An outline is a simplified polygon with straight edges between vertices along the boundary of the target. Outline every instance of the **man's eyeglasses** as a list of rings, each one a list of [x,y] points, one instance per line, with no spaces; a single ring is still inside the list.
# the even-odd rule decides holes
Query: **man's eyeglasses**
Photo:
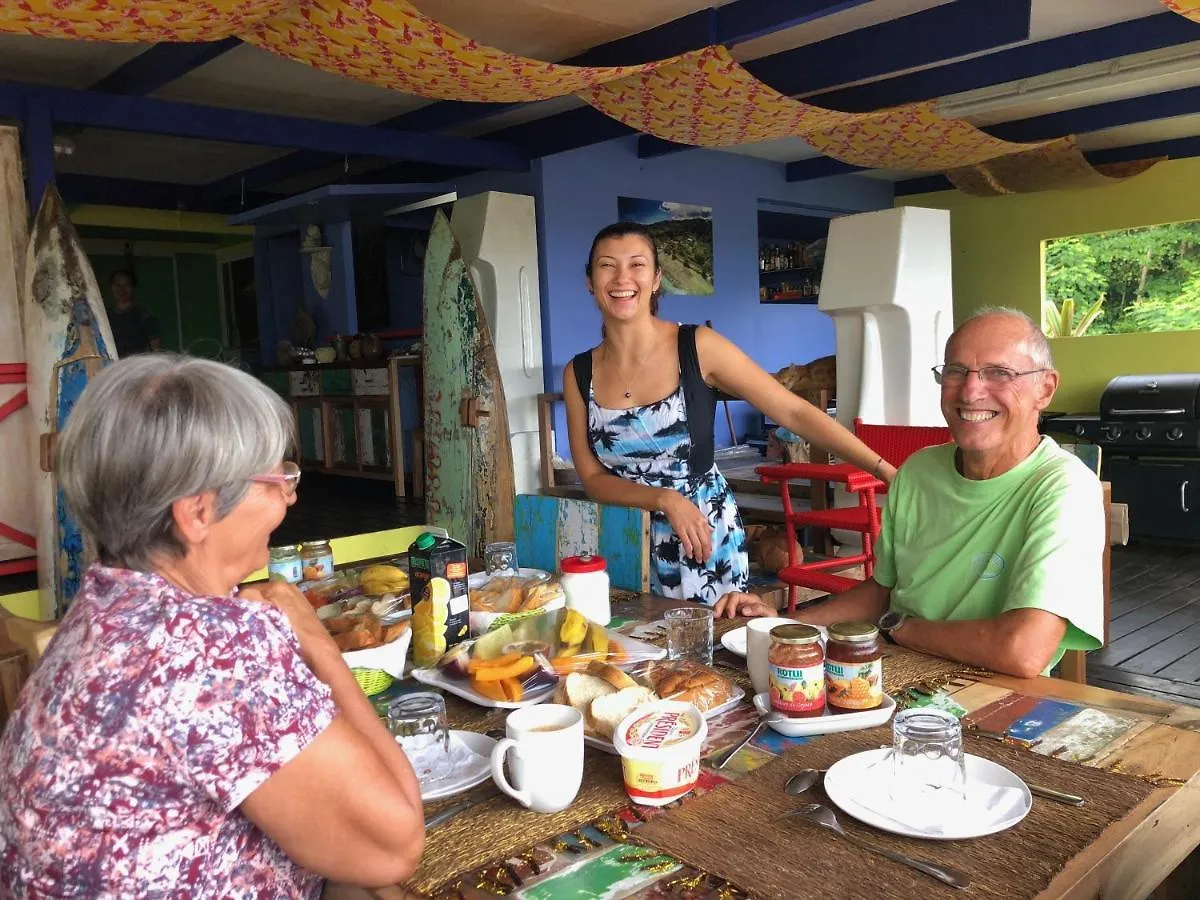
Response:
[[[301,471],[297,463],[287,461],[282,464],[282,471],[277,473],[251,476],[248,480],[254,482],[280,485],[284,494],[290,496],[296,493],[301,476]]]
[[[1027,371],[1017,371],[1001,366],[985,366],[977,370],[955,364],[946,364],[932,367],[935,382],[940,385],[959,386],[963,384],[971,373],[976,373],[982,383],[993,386],[1001,386],[1011,384],[1021,377],[1047,371],[1046,367]]]

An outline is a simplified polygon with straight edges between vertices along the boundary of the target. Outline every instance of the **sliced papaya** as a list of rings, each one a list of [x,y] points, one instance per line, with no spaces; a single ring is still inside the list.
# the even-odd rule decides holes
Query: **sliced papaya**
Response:
[[[523,689],[520,680],[516,678],[506,678],[499,681],[502,690],[505,695],[505,699],[512,702],[520,702],[523,697]]]
[[[511,663],[503,666],[490,666],[477,670],[474,674],[474,678],[480,682],[505,681],[509,679],[519,679],[534,669],[537,663],[531,656],[521,656]]]
[[[523,658],[521,654],[517,653],[506,653],[492,659],[482,659],[477,657],[473,657],[468,664],[468,672],[472,674],[485,670],[495,668],[503,668],[509,666]]]
[[[620,642],[614,639],[610,639],[607,649],[607,661],[618,666],[621,662],[628,660],[628,653]]]
[[[482,696],[495,701],[504,702],[508,699],[502,682],[492,681],[480,681],[476,678],[472,676],[469,682],[472,689]]]

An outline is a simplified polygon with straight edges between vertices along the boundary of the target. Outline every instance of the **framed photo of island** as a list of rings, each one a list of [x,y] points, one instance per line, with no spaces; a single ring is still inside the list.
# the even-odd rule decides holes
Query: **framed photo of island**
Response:
[[[646,226],[653,236],[657,245],[662,274],[662,293],[705,297],[714,294],[712,208],[692,204],[623,197],[618,197],[618,218],[623,221],[631,221]]]

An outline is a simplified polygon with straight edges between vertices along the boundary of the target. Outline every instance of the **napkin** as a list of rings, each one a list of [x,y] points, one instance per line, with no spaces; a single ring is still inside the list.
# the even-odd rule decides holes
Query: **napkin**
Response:
[[[430,743],[411,749],[404,741],[400,741],[402,748],[405,752],[414,771],[422,785],[432,785],[454,775],[466,776],[469,772],[484,764],[490,765],[490,760],[475,753],[454,732],[450,732],[448,745],[442,742]]]
[[[968,775],[965,796],[950,789],[921,785],[907,785],[893,797],[895,783],[893,777],[891,752],[880,755],[854,773],[846,773],[853,779],[852,800],[860,806],[899,825],[930,835],[942,835],[1007,821],[1020,816],[1025,806],[1025,794],[1019,787],[993,784]]]

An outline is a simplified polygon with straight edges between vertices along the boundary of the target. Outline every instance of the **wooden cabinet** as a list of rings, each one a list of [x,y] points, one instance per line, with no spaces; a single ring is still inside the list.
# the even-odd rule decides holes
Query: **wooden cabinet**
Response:
[[[385,362],[366,365],[335,365],[264,371],[262,380],[291,402],[296,415],[298,457],[302,468],[339,474],[393,481],[396,496],[407,496],[406,473],[411,476],[413,495],[422,496],[420,440],[421,379],[419,358],[395,358]]]

